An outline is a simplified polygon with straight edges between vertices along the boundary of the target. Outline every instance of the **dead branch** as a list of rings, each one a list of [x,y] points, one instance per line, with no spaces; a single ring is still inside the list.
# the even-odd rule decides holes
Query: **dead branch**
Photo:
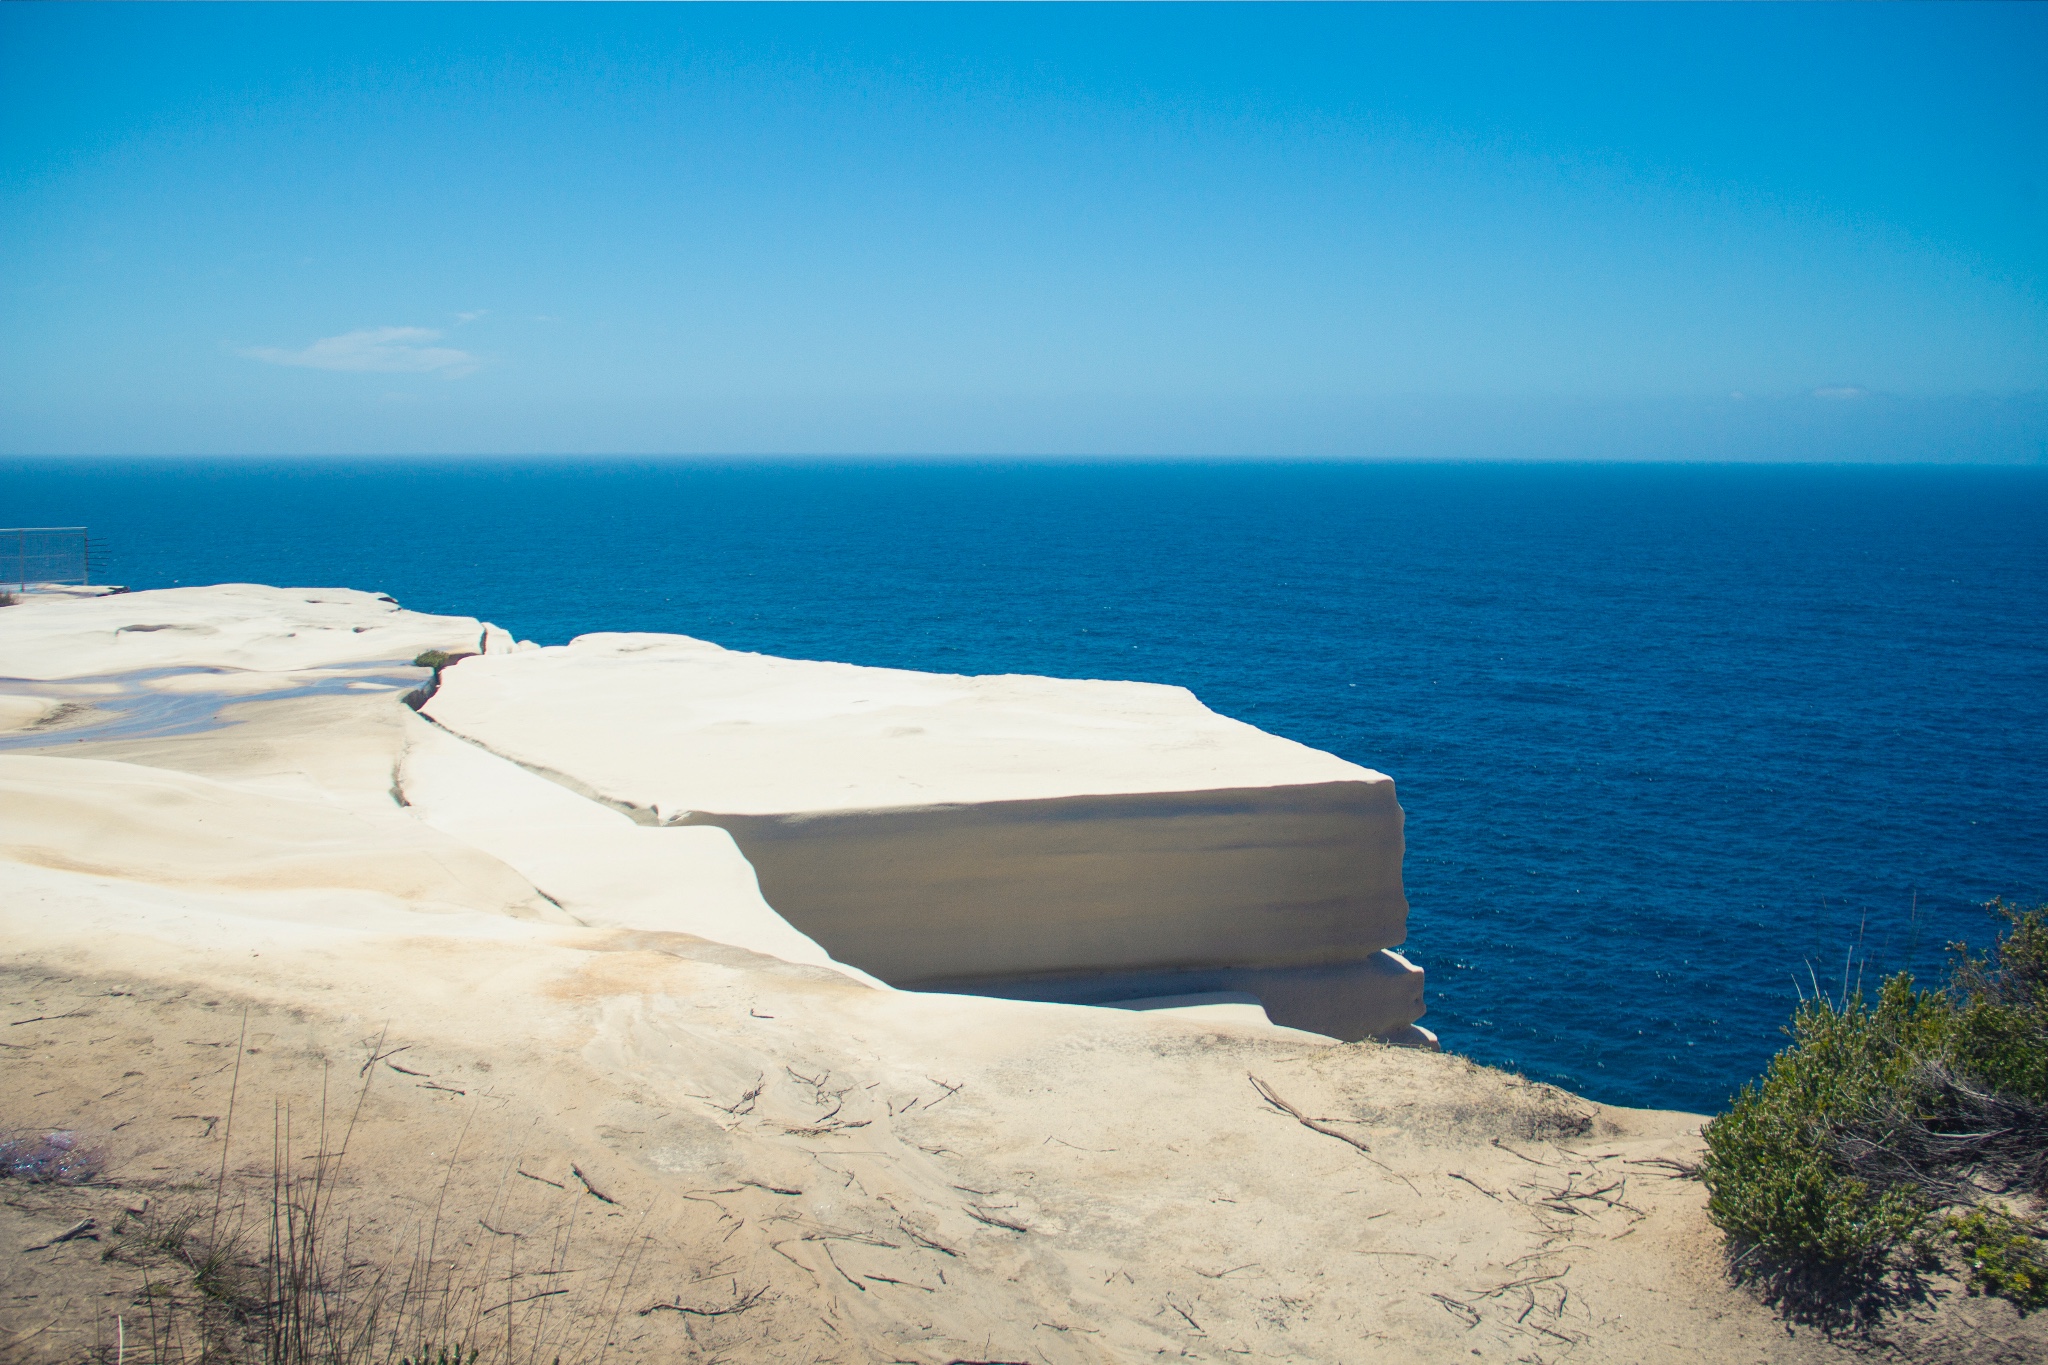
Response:
[[[379,1052],[373,1047],[369,1056],[359,1070],[359,1077],[364,1077],[368,1075],[370,1068],[376,1064],[409,1049],[413,1045],[404,1045],[385,1052]]]
[[[919,1244],[952,1257],[959,1258],[959,1253],[955,1250],[940,1243],[920,1233],[905,1223],[898,1223],[904,1233]]]
[[[896,1244],[887,1242],[871,1234],[837,1229],[826,1227],[822,1227],[806,1234],[801,1240],[810,1241],[843,1241],[893,1250],[900,1249]]]
[[[934,1288],[915,1283],[880,1275],[864,1274],[862,1278],[872,1281],[914,1288],[929,1293],[936,1293]]]
[[[1312,1119],[1282,1099],[1267,1084],[1248,1072],[1248,1078],[1262,1097],[1279,1109],[1313,1131],[1338,1139],[1353,1147],[1388,1175],[1400,1181],[1419,1195],[1413,1182],[1373,1156],[1364,1140],[1343,1133],[1327,1126],[1328,1121]]]
[[[813,1137],[852,1130],[870,1126],[872,1120],[862,1120],[847,1122],[834,1120],[830,1122],[809,1126],[785,1128],[785,1135]]]
[[[673,1312],[684,1315],[712,1318],[742,1313],[759,1304],[767,1294],[769,1286],[765,1284],[761,1287],[736,1300],[733,1304],[720,1308],[706,1308],[684,1305],[679,1298],[674,1302],[658,1302],[638,1311],[638,1316],[645,1317],[660,1311]]]
[[[609,1205],[616,1205],[616,1201],[595,1187],[586,1175],[576,1165],[572,1164],[571,1169],[574,1176],[591,1196]]]
[[[42,1250],[77,1239],[83,1238],[98,1240],[95,1220],[89,1217],[79,1221],[42,1244],[22,1248],[24,1253]]]
[[[1297,1108],[1283,1099],[1269,1086],[1254,1075],[1248,1074],[1248,1078],[1262,1097],[1277,1108],[1312,1130],[1345,1142],[1363,1153],[1370,1153],[1370,1147],[1363,1139],[1342,1133],[1328,1126],[1327,1121],[1310,1118]]]
[[[964,1210],[970,1218],[987,1225],[1027,1234],[1031,1232],[1030,1228],[994,1216],[972,1205],[966,1205]]]
[[[858,1291],[864,1293],[868,1292],[866,1286],[855,1279],[840,1267],[832,1253],[829,1245],[821,1240],[820,1245],[828,1262],[838,1274]]]
[[[1457,1179],[1471,1186],[1490,1199],[1500,1202],[1500,1196],[1494,1192],[1488,1189],[1475,1180],[1458,1171],[1447,1171],[1446,1175],[1452,1178]]]
[[[1505,1144],[1500,1138],[1496,1137],[1491,1140],[1491,1145],[1503,1151],[1524,1161],[1541,1166],[1554,1167],[1554,1163],[1544,1162],[1526,1155]]]
[[[720,1105],[713,1101],[706,1100],[714,1107],[735,1117],[744,1116],[752,1112],[758,1099],[765,1089],[765,1073],[761,1073],[753,1086],[748,1090],[731,1106]]]
[[[1480,1299],[1496,1297],[1510,1290],[1527,1287],[1560,1279],[1570,1273],[1571,1267],[1567,1266],[1565,1270],[1546,1275],[1531,1276],[1508,1282],[1479,1294]]]

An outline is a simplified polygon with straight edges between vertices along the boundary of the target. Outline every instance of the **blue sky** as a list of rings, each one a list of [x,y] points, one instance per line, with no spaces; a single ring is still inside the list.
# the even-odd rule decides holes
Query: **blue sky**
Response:
[[[0,451],[19,453],[718,453],[1230,455],[1375,458],[2048,460],[2048,6],[1945,6],[67,6],[0,5]]]

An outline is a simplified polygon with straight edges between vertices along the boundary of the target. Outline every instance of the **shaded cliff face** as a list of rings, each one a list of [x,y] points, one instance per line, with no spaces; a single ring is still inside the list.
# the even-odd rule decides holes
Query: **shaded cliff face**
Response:
[[[830,937],[861,941],[877,973],[903,986],[944,978],[1086,970],[1192,969],[1239,965],[1311,965],[1354,960],[1403,940],[1406,908],[1400,889],[1400,812],[1385,781],[1052,799],[860,812],[749,817],[696,811],[685,820],[727,828],[759,871],[769,901]]]
[[[469,661],[448,671],[422,712],[451,731],[660,826],[713,826],[731,833],[777,913],[836,957],[898,986],[1088,1003],[1220,995],[1257,996],[1275,1022],[1349,1039],[1400,1033],[1422,1013],[1421,973],[1386,950],[1406,939],[1401,811],[1389,778],[1210,712],[1185,690],[1144,684],[1000,676],[971,678],[768,658],[670,636],[613,636]]]

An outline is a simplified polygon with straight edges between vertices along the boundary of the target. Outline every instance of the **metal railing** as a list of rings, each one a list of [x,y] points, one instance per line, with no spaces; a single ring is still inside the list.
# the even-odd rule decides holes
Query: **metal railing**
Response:
[[[0,529],[0,584],[11,583],[23,590],[40,585],[89,585],[95,548],[85,527],[24,527]]]

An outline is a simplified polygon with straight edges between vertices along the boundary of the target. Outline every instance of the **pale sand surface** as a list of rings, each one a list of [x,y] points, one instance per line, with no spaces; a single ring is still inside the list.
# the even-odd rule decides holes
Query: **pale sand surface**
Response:
[[[38,696],[0,694],[0,733],[28,729],[43,720],[61,704],[52,699]]]
[[[361,1104],[335,1209],[359,1247],[415,1255],[432,1229],[434,1259],[506,1306],[477,1320],[523,1360],[1082,1361],[1161,1359],[1351,1361],[1828,1361],[1876,1352],[1920,1359],[2037,1360],[2044,1338],[2002,1304],[1952,1294],[1926,1323],[1900,1318],[1873,1348],[1792,1326],[1728,1281],[1699,1186],[1659,1163],[1696,1154],[1699,1116],[1606,1108],[1447,1056],[1278,1029],[1243,1002],[1135,1012],[886,990],[845,969],[773,914],[730,838],[704,826],[652,829],[437,730],[385,692],[232,701],[215,731],[0,754],[0,1112],[10,1130],[77,1129],[107,1147],[113,1184],[76,1190],[0,1181],[0,1353],[26,1362],[110,1358],[116,1331],[137,1332],[143,1268],[117,1256],[183,1210],[207,1213],[225,1160],[225,1217],[256,1245],[284,1105],[303,1154],[318,1145],[318,1114]],[[299,668],[289,606],[272,621],[281,673]],[[89,1216],[94,1235],[24,1252]],[[1,610],[0,673],[16,644]]]

